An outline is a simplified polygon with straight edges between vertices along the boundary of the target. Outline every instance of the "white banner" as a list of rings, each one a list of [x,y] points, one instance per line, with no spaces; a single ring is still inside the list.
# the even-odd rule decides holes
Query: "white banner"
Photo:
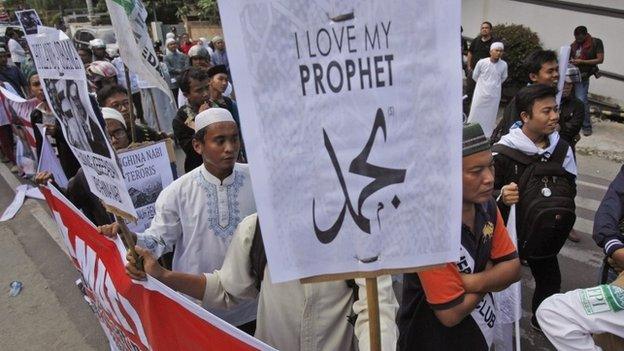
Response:
[[[159,61],[155,53],[153,45],[148,33],[145,21],[147,17],[147,12],[144,6],[140,0],[105,0],[107,5],[119,48],[120,57],[131,72],[136,73],[144,83],[143,85],[158,88],[164,92],[170,97],[171,101],[175,101],[171,92],[160,71],[160,66]]]
[[[461,218],[461,66],[456,63],[459,52],[460,2],[456,0],[434,1],[423,0],[382,2],[370,0],[352,1],[267,1],[238,0],[219,3],[232,73],[237,89],[238,103],[260,221],[273,283],[319,275],[416,267],[456,261],[459,253]]]
[[[26,36],[44,89],[46,98],[52,110],[59,121],[66,140],[83,169],[91,192],[106,204],[119,210],[130,216],[136,217],[136,212],[126,188],[121,171],[116,161],[115,154],[95,114],[89,97],[84,67],[71,40],[62,32],[51,28],[39,27],[39,34]]]
[[[54,180],[61,188],[68,188],[68,179],[60,163],[60,161],[53,148],[46,134],[46,127],[42,124],[37,124],[36,127],[39,128],[42,138],[41,154],[40,154],[37,172],[47,171],[53,174]]]
[[[129,222],[128,227],[134,232],[143,232],[150,226],[151,221],[155,214],[155,202],[161,191],[171,183],[174,179],[169,156],[167,149],[166,142],[163,141],[155,144],[118,153],[118,155],[128,190],[132,200],[138,216],[137,222]]]

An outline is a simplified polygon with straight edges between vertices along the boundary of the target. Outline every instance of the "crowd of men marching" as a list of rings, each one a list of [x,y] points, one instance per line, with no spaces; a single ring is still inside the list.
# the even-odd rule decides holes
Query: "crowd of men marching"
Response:
[[[497,349],[510,349],[511,333],[497,336],[497,302],[493,294],[520,280],[521,263],[528,265],[535,280],[530,326],[544,333],[559,350],[595,350],[592,334],[609,333],[624,338],[624,274],[624,237],[622,227],[624,212],[624,167],[610,186],[597,212],[593,238],[606,254],[604,273],[599,287],[560,294],[562,278],[556,256],[567,238],[573,239],[577,168],[574,147],[581,131],[586,137],[592,133],[587,104],[588,81],[604,58],[604,45],[581,25],[574,30],[571,58],[565,77],[559,77],[557,53],[546,49],[526,54],[527,84],[505,107],[502,119],[496,123],[502,84],[507,77],[503,42],[496,39],[489,22],[482,23],[480,35],[469,45],[466,71],[471,109],[463,131],[461,260],[432,269],[404,275],[401,303],[396,300],[391,276],[378,277],[382,350],[488,350],[496,338]],[[167,125],[160,125],[144,110],[136,76],[126,72],[120,57],[112,57],[100,39],[78,50],[90,84],[92,104],[115,151],[137,143],[172,137],[185,154],[184,174],[163,190],[156,201],[156,212],[149,229],[135,235],[143,270],[130,254],[126,273],[139,280],[148,274],[189,297],[220,318],[281,350],[369,350],[368,310],[363,279],[306,284],[295,282],[273,284],[268,270],[233,89],[224,38],[194,41],[187,35],[167,34],[163,51],[156,45],[165,78],[177,102],[156,112]],[[19,35],[11,33],[8,48],[0,47],[0,79],[4,87],[25,98],[36,98],[39,103],[29,117],[32,124],[45,124],[45,136],[35,129],[38,154],[44,137],[51,142],[70,183],[60,190],[108,237],[116,237],[119,228],[89,188],[84,175],[45,96],[41,82],[27,49],[16,43]],[[12,170],[18,174],[13,138],[14,125],[10,123],[0,127],[1,161],[15,164]],[[505,225],[515,210],[517,242],[512,241]],[[51,172],[39,172],[33,179],[39,184],[55,183]],[[557,82],[564,79],[561,103],[557,103]]]

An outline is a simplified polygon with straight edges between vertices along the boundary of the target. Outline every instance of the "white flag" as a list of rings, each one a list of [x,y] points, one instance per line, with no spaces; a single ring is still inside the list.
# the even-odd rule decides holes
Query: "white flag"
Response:
[[[521,317],[521,282],[518,281],[502,291],[495,294],[496,299],[500,313],[497,316],[497,323],[506,324],[517,322]],[[516,208],[513,204],[510,209],[507,225],[507,230],[512,241],[512,242],[517,243],[516,223]]]
[[[169,88],[160,71],[160,64],[154,50],[152,41],[149,37],[145,20],[147,16],[147,11],[140,0],[106,0],[107,5],[119,48],[119,52],[122,59],[129,70],[137,74],[139,78],[149,85],[160,89],[168,95],[172,101],[175,101]]]

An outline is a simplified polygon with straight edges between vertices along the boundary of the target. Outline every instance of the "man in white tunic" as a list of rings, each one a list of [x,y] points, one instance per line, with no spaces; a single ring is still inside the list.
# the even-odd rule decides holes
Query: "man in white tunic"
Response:
[[[479,123],[482,127],[485,134],[490,136],[495,126],[496,118],[501,97],[502,83],[508,78],[507,63],[501,59],[504,51],[503,43],[499,42],[493,42],[490,47],[490,57],[479,60],[476,65],[473,71],[473,78],[476,82],[476,86],[471,106],[468,122],[475,123]]]
[[[172,266],[174,271],[196,274],[220,269],[236,228],[242,219],[256,211],[248,165],[235,163],[240,146],[236,124],[229,111],[221,108],[210,108],[198,114],[195,121],[195,133],[193,144],[195,151],[202,156],[203,164],[176,180],[163,190],[156,201],[156,213],[149,228],[143,233],[137,233],[137,245],[146,248],[156,257],[172,251],[175,245]],[[229,310],[212,308],[208,310],[228,322],[251,334],[255,328],[257,304],[255,298],[243,302],[235,308]],[[117,231],[117,224],[100,228],[103,234],[113,237]]]
[[[144,259],[144,272],[137,269],[132,257],[128,256],[127,271],[132,278],[145,279],[145,272],[171,288],[202,300],[203,308],[235,308],[249,299],[258,297],[258,322],[255,337],[282,351],[340,351],[370,350],[367,299],[364,279],[355,279],[358,294],[356,302],[355,290],[344,280],[305,284],[295,281],[272,284],[268,266],[263,269],[254,265],[253,247],[257,239],[257,215],[253,214],[243,220],[236,231],[221,269],[203,274],[187,274],[164,269],[147,250],[137,247],[137,251]],[[391,276],[378,276],[378,293],[381,339],[382,350],[395,350],[398,336],[398,329],[395,322],[398,305],[392,287]],[[258,278],[254,272],[258,267],[261,271],[262,279],[258,287]]]

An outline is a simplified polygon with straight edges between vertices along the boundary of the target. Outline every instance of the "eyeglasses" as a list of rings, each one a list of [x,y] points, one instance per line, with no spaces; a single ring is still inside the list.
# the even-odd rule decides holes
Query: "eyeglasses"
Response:
[[[109,135],[112,137],[110,138],[114,138],[118,140],[127,136],[127,133],[125,129],[117,129],[110,132],[109,131]]]
[[[114,109],[117,110],[125,109],[129,109],[130,103],[128,99],[117,102],[111,103],[109,106]]]

